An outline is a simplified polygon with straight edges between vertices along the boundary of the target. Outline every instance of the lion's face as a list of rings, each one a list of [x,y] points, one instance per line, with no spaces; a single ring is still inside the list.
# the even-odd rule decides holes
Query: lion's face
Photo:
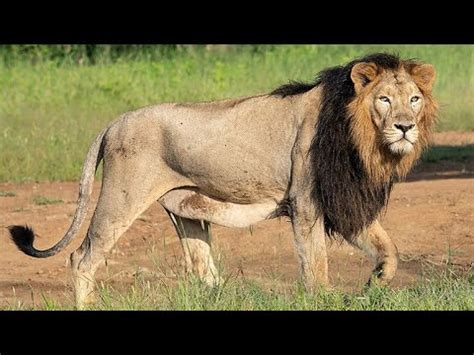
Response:
[[[408,74],[404,73],[395,74],[393,73],[385,73],[383,78],[373,89],[370,96],[372,101],[371,110],[371,117],[374,123],[378,128],[383,137],[383,141],[392,153],[403,155],[411,152],[418,139],[418,123],[423,106],[423,95],[417,86]]]
[[[380,135],[381,140],[390,153],[400,156],[404,156],[412,152],[418,140],[420,122],[424,106],[424,95],[420,88],[426,88],[425,84],[429,81],[430,86],[434,78],[434,71],[430,65],[418,65],[416,71],[415,66],[408,68],[409,72],[403,67],[393,71],[381,71],[372,63],[359,63],[353,67],[352,76],[357,94],[364,95],[364,102],[370,114],[371,119]],[[423,76],[419,76],[419,70],[423,68]]]

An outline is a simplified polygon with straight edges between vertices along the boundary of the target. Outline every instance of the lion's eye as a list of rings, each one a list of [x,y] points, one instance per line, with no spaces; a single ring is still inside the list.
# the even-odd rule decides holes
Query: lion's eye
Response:
[[[390,103],[390,99],[389,98],[385,96],[381,96],[380,98],[379,96],[379,100],[382,102],[386,103]]]
[[[420,99],[420,97],[418,96],[413,96],[410,100],[411,103],[415,103],[419,101]]]

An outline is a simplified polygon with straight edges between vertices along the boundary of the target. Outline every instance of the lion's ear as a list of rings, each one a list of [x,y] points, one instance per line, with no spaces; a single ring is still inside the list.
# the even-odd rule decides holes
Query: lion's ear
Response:
[[[373,63],[366,62],[362,62],[354,65],[351,72],[351,78],[353,82],[356,93],[359,93],[362,88],[375,79],[378,73],[377,66]]]
[[[410,73],[413,79],[420,89],[430,92],[432,90],[436,75],[436,73],[433,65],[429,64],[417,64],[411,68]]]

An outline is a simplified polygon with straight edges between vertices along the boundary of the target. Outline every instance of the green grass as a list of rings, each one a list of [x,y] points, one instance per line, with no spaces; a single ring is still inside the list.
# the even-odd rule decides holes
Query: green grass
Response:
[[[279,46],[234,46],[225,51],[207,51],[202,47],[194,47],[190,50],[171,50],[169,46],[162,51],[147,49],[140,55],[117,57],[112,61],[99,60],[93,65],[78,65],[79,60],[54,60],[56,51],[34,47],[29,51],[54,59],[36,60],[23,60],[17,49],[3,52],[0,62],[0,181],[14,181],[77,180],[80,175],[83,159],[92,140],[105,125],[123,112],[147,105],[164,102],[209,100],[267,92],[290,79],[309,81],[323,68],[345,63],[356,57],[377,51],[397,52],[404,57],[416,57],[434,64],[438,74],[435,93],[441,104],[441,112],[438,130],[474,130],[474,99],[473,60],[474,46],[435,45],[302,45],[296,46],[283,45]],[[82,53],[78,47],[74,47],[74,53]]]
[[[147,280],[136,276],[134,284],[124,291],[119,291],[109,286],[99,286],[99,303],[90,309],[99,310],[474,310],[474,274],[471,272],[460,276],[447,267],[441,271],[431,271],[426,274],[414,285],[406,288],[398,289],[376,286],[364,289],[359,292],[349,293],[338,290],[328,290],[322,289],[314,293],[308,293],[298,284],[282,289],[265,288],[255,282],[236,277],[230,278],[220,287],[209,288],[194,278],[178,281],[174,286],[162,280]],[[62,304],[51,298],[42,296],[42,304],[39,309],[52,310],[73,309],[72,302]],[[21,302],[15,302],[6,308],[10,309],[32,309]]]
[[[35,196],[33,199],[34,204],[39,205],[47,205],[63,203],[63,200],[59,199],[50,198],[43,196]]]
[[[16,193],[9,191],[0,191],[0,197],[12,197],[16,196]]]
[[[349,293],[338,290],[328,290],[322,289],[313,294],[307,292],[298,284],[283,290],[275,281],[275,287],[265,288],[253,281],[232,277],[228,278],[221,287],[209,288],[194,278],[178,282],[177,286],[170,287],[163,283],[154,283],[138,278],[128,292],[118,292],[109,287],[102,287],[100,291],[101,301],[97,308],[101,310],[114,309],[153,309],[176,310],[445,310],[474,309],[474,274],[460,276],[447,269],[441,272],[431,271],[414,286],[399,290],[375,286],[357,293]]]

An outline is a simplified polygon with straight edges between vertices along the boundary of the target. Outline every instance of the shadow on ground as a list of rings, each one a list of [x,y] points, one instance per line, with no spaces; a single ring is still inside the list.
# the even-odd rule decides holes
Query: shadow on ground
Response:
[[[451,146],[445,145],[436,145],[427,150],[423,155],[421,160],[409,175],[407,176],[406,181],[434,180],[441,179],[468,178],[474,178],[474,145]]]

